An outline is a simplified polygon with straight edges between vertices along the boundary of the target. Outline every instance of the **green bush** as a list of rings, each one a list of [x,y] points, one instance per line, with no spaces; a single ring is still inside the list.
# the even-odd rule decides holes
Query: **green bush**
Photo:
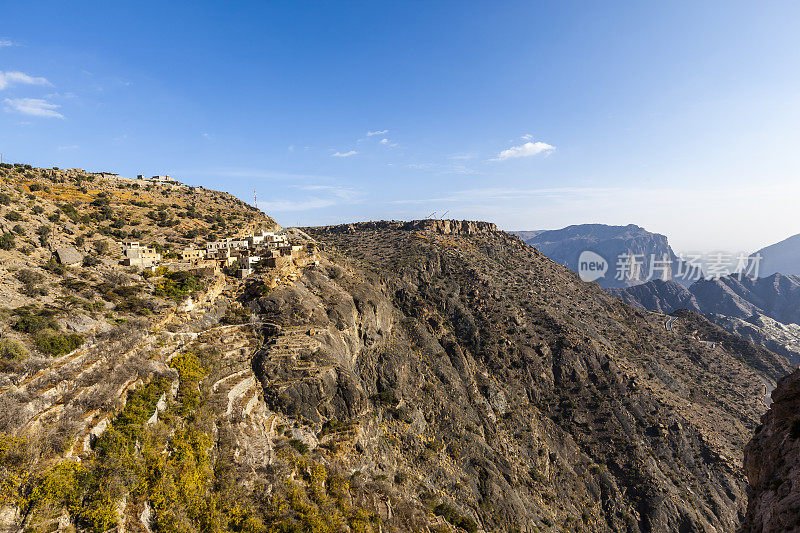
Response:
[[[24,360],[28,355],[28,350],[20,343],[16,341],[8,339],[0,339],[0,359],[9,360]]]
[[[22,220],[22,216],[19,212],[15,211],[11,211],[5,215],[5,218],[10,221],[18,221]]]
[[[45,276],[39,272],[34,271],[29,269],[20,269],[14,276],[22,283],[27,285],[30,284],[37,284],[42,282]]]
[[[289,444],[301,454],[305,454],[309,451],[309,447],[306,443],[301,440],[297,439],[290,439]]]
[[[58,331],[60,328],[57,321],[51,316],[42,312],[34,313],[24,312],[11,327],[15,330],[29,334],[35,334],[44,330]]]
[[[140,315],[149,315],[156,309],[153,301],[135,296],[128,296],[115,306],[116,311],[134,313]]]
[[[0,236],[0,249],[8,251],[15,249],[15,237],[12,233],[7,233]]]
[[[84,341],[83,336],[78,334],[63,334],[55,332],[48,332],[46,331],[38,334],[35,338],[34,343],[37,348],[46,355],[55,356],[63,355],[69,353],[82,345]]]
[[[6,205],[6,206],[10,205],[12,199],[11,199],[10,195],[9,195],[5,193],[0,193],[0,205]]]
[[[164,280],[156,288],[154,292],[156,296],[166,297],[176,300],[180,300],[190,295],[203,291],[206,287],[206,283],[204,279],[188,271],[178,271],[174,272],[168,272],[164,274]]]
[[[67,267],[59,263],[56,259],[51,257],[42,267],[43,269],[55,274],[59,275],[63,275],[67,271]]]
[[[476,523],[472,520],[459,514],[454,508],[446,504],[442,503],[433,508],[434,514],[441,516],[446,520],[455,526],[465,530],[469,533],[474,533],[478,530]]]
[[[94,242],[94,245],[95,249],[99,255],[103,255],[104,254],[108,251],[109,247],[108,241],[103,240],[99,240]]]

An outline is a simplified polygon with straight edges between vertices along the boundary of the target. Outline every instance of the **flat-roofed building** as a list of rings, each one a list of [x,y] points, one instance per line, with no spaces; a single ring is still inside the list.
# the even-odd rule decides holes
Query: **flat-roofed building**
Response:
[[[200,249],[190,248],[186,248],[181,251],[181,259],[184,261],[191,260],[195,260],[193,261],[204,259],[206,256],[206,250]]]
[[[221,241],[214,241],[206,243],[206,250],[209,252],[225,249],[237,250],[240,249],[246,249],[250,247],[250,242],[246,239],[228,239]]]
[[[129,247],[123,250],[124,255],[123,264],[126,266],[135,266],[143,268],[148,268],[160,263],[162,256],[154,248],[142,247],[137,242],[135,247]]]

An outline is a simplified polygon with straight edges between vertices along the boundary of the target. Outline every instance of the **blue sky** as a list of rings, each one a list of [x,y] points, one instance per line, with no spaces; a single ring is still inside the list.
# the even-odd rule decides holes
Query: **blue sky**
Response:
[[[0,146],[6,161],[119,172],[123,175],[168,173],[185,182],[225,190],[249,201],[257,188],[260,207],[284,225],[317,225],[369,219],[412,219],[430,215],[496,221],[503,229],[542,229],[589,222],[638,225],[668,235],[676,250],[753,250],[800,232],[795,203],[800,194],[800,4],[789,2],[538,3],[534,2],[218,2],[139,2],[129,7],[116,2],[7,2],[0,6]]]

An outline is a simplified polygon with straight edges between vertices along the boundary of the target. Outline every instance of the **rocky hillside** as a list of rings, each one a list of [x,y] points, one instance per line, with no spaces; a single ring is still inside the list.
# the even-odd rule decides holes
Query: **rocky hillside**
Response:
[[[367,341],[348,369],[360,389],[358,398],[387,396],[408,415],[387,421],[400,442],[369,461],[419,473],[419,490],[448,485],[442,500],[487,529],[558,524],[591,530],[624,529],[633,530],[734,529],[745,505],[740,451],[764,406],[764,384],[746,359],[721,347],[711,347],[676,326],[668,332],[661,318],[631,310],[507,234],[491,231],[466,235],[436,227],[421,232],[402,224],[385,222],[308,230],[346,270],[334,273],[337,285],[357,284],[346,291],[355,297],[346,320]],[[285,401],[300,410],[304,404],[349,406],[340,416],[354,417],[357,398],[339,400],[324,394],[308,402],[307,391],[333,388],[307,385],[286,393]],[[315,316],[315,297],[298,307],[300,297],[274,294],[258,302],[263,312]],[[417,435],[426,440],[442,440],[444,453],[430,459]],[[777,358],[770,379],[776,379],[789,368]],[[315,408],[303,416],[324,420],[327,415]],[[409,459],[424,456],[422,465]],[[347,280],[350,271],[358,280]]]
[[[667,272],[654,270],[656,279],[672,279],[672,274],[678,271],[678,260],[664,235],[649,232],[642,228],[632,224],[625,226],[612,226],[601,224],[572,225],[562,229],[538,232],[515,232],[528,243],[553,260],[577,272],[581,253],[588,250],[598,254],[606,261],[608,268],[604,276],[596,280],[603,287],[626,287],[643,283],[649,279],[652,257],[661,260],[666,257],[670,263]],[[617,277],[618,258],[634,255],[638,257],[639,273],[635,278]]]
[[[800,369],[781,380],[772,395],[773,403],[768,413],[763,416],[753,438],[745,449],[745,468],[751,489],[747,513],[740,530],[744,533],[772,533],[796,531],[800,520],[800,446]]]
[[[688,309],[705,315],[708,319],[729,331],[740,335],[745,339],[786,357],[795,365],[800,364],[800,294],[800,277],[774,274],[766,278],[752,279],[746,277],[728,276],[718,279],[699,280],[687,289],[674,282],[653,281],[637,286],[620,289],[609,289],[610,294],[639,309],[668,313],[681,309]]]
[[[800,277],[774,274],[765,278],[752,279],[747,277],[727,276],[716,279],[702,279],[691,285],[688,289],[679,287],[674,283],[667,283],[652,281],[640,286],[610,291],[612,294],[629,304],[643,309],[665,311],[672,309],[687,308],[707,314],[712,313],[743,319],[747,319],[754,315],[763,315],[786,324],[800,324]]]
[[[707,316],[710,321],[754,344],[762,346],[774,353],[785,357],[794,365],[800,365],[800,327],[796,324],[784,324],[763,315],[754,315],[747,319],[738,318],[712,314]]]
[[[220,232],[219,217],[231,216],[223,231],[272,221],[220,192],[198,191],[209,199],[187,210],[191,188],[142,190],[106,177],[24,169],[4,175],[5,213],[20,212],[18,223],[52,225],[44,240],[18,232],[2,261],[4,291],[13,296],[2,315],[0,409],[0,531],[339,531],[734,531],[747,507],[741,451],[765,409],[764,380],[777,380],[787,367],[766,350],[757,358],[741,347],[713,343],[697,335],[697,317],[678,317],[667,326],[663,316],[634,310],[490,223],[451,221],[378,222],[291,231],[291,239],[309,253],[278,268],[261,268],[243,281],[221,273],[141,273],[116,265],[106,231],[142,232],[140,239],[174,249],[188,240],[189,225]],[[54,238],[79,248],[90,259],[66,269],[49,261]],[[112,198],[136,192],[166,208],[147,206],[127,219],[127,203]],[[86,188],[73,211],[60,199]]]

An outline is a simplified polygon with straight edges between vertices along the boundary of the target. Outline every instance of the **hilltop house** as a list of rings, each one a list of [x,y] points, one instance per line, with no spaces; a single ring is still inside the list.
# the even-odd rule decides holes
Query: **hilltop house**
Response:
[[[122,263],[126,266],[136,266],[142,268],[150,268],[161,262],[162,257],[154,248],[142,247],[138,241],[124,241],[122,244],[124,258]]]
[[[205,259],[206,255],[206,250],[193,248],[189,247],[191,248],[186,248],[181,251],[181,259],[184,261],[195,261]]]
[[[250,247],[250,242],[246,239],[228,239],[221,241],[214,241],[205,243],[207,252],[214,252],[219,250],[228,249],[232,250],[247,249]]]

